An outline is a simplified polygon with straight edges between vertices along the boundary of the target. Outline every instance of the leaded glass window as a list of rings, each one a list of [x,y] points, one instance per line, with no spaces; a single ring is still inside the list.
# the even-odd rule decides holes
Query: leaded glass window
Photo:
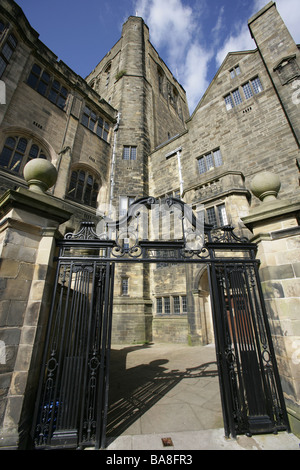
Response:
[[[225,204],[222,204],[217,206],[218,212],[219,222],[220,226],[228,225],[228,221],[225,206]]]
[[[233,91],[232,94],[234,101],[235,105],[237,105],[241,103],[242,103],[242,99],[240,94],[239,89],[237,89]]]
[[[32,88],[48,99],[54,104],[60,108],[64,110],[67,101],[68,93],[67,89],[57,80],[53,77],[46,71],[42,69],[39,65],[33,64],[32,68],[27,80],[27,84]]]
[[[135,146],[124,146],[123,149],[123,159],[126,160],[136,160],[137,156],[137,147]]]
[[[228,220],[226,212],[225,203],[212,207],[206,209],[206,217],[208,224],[214,225],[212,226],[214,227],[220,227],[226,225],[228,225]]]
[[[164,297],[164,313],[166,314],[170,314],[170,298],[168,297]]]
[[[203,156],[198,159],[198,169],[200,174],[206,173],[208,171],[212,168],[221,166],[223,163],[223,161],[220,149],[217,149]]]
[[[222,165],[223,163],[222,157],[220,149],[216,149],[218,150],[213,151],[215,166],[218,167]]]
[[[214,226],[215,228],[217,225],[217,220],[215,212],[215,208],[213,206],[212,208],[208,208],[206,211],[208,224],[210,224]]]
[[[234,106],[232,98],[230,94],[224,97],[225,101],[226,109],[229,110],[233,108]]]
[[[20,136],[9,136],[6,140],[0,155],[0,168],[4,169],[19,175],[19,176],[23,176],[23,170],[25,165],[31,160],[35,158],[40,158],[47,159],[45,152],[42,147],[35,143],[33,143],[33,140]]]
[[[180,298],[179,296],[175,296],[173,297],[174,307],[174,314],[180,314]]]
[[[249,81],[248,83],[244,84],[242,88],[243,88],[244,94],[246,99],[252,98],[253,94]]]
[[[88,172],[82,169],[72,171],[70,179],[67,197],[79,202],[95,208],[97,207],[97,199],[100,187],[99,180],[95,176]]]
[[[122,295],[128,295],[128,293],[129,281],[127,277],[126,278],[124,277],[121,282],[122,286]]]
[[[5,43],[4,44],[2,49],[0,53],[0,77],[2,76],[13,54],[13,53],[17,46],[17,40],[13,34],[9,34]],[[3,24],[3,29],[1,32],[5,29]]]
[[[85,105],[82,116],[81,121],[82,124],[93,132],[97,134],[98,136],[106,141],[108,140],[109,130],[109,124],[101,117],[97,116],[97,114],[91,110],[91,109],[86,106]]]
[[[252,86],[255,94],[257,94],[263,91],[263,88],[260,80],[259,77],[257,77],[252,80],[251,81]]]
[[[231,78],[235,78],[236,76],[240,75],[241,71],[240,72],[240,68],[237,64],[237,66],[230,70],[230,74]]]
[[[182,313],[187,313],[187,300],[186,296],[183,296],[181,297],[182,301]]]

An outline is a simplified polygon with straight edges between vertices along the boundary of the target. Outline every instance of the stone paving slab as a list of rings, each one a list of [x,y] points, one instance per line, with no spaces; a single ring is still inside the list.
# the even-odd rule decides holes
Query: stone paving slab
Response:
[[[159,434],[129,435],[120,436],[108,445],[107,451],[132,450],[132,451],[149,450],[164,451],[168,450],[181,451],[197,450],[201,451],[206,450],[270,450],[299,450],[300,443],[300,439],[293,435],[285,432],[278,433],[277,435],[270,434],[266,435],[259,435],[250,437],[244,436],[240,436],[236,439],[230,439],[224,438],[224,429],[214,429],[210,430],[185,432],[172,432]],[[165,447],[163,444],[163,438],[170,438],[173,445]]]
[[[246,450],[298,450],[300,441],[295,435],[283,432],[276,435],[262,435],[250,437],[240,436],[236,439],[226,439],[224,434],[217,368],[214,345],[189,347],[185,345],[163,344],[151,344],[149,345],[113,345],[111,354],[110,395],[107,435],[107,450]],[[162,438],[171,438],[172,446],[164,447]]]

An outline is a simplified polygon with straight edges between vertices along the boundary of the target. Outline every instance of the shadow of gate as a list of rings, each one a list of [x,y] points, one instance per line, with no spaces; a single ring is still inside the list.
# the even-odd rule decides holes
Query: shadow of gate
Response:
[[[120,350],[111,349],[111,367],[110,394],[107,423],[107,439],[109,443],[122,434],[135,422],[144,414],[164,397],[167,393],[175,387],[184,379],[191,379],[209,377],[213,378],[218,377],[217,362],[207,362],[192,368],[187,368],[183,371],[177,370],[169,370],[164,366],[170,361],[166,358],[157,359],[145,364],[141,364],[126,370],[126,357],[128,353],[141,348],[139,347],[128,347]]]

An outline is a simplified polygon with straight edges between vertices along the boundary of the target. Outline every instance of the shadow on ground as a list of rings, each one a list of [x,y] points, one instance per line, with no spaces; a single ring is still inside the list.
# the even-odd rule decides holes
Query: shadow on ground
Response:
[[[152,407],[172,389],[184,379],[192,379],[204,377],[216,377],[218,374],[216,362],[206,362],[194,367],[183,370],[169,370],[167,365],[170,361],[166,358],[155,359],[148,363],[139,364],[133,367],[126,369],[126,363],[127,355],[131,352],[147,348],[151,348],[151,345],[143,346],[131,346],[120,349],[111,349],[110,387],[107,429],[107,437],[110,441],[119,436],[148,410]]]

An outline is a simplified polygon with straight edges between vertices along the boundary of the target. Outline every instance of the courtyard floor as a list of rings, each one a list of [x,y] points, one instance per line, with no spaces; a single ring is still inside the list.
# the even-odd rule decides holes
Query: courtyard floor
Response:
[[[223,420],[219,388],[219,383],[214,345],[191,347],[179,344],[151,344],[147,345],[113,345],[111,353],[110,395],[107,429],[107,450],[128,450],[191,449],[198,450],[285,449],[299,450],[299,439],[292,434],[284,433],[251,437],[239,436],[237,440],[224,438]]]

